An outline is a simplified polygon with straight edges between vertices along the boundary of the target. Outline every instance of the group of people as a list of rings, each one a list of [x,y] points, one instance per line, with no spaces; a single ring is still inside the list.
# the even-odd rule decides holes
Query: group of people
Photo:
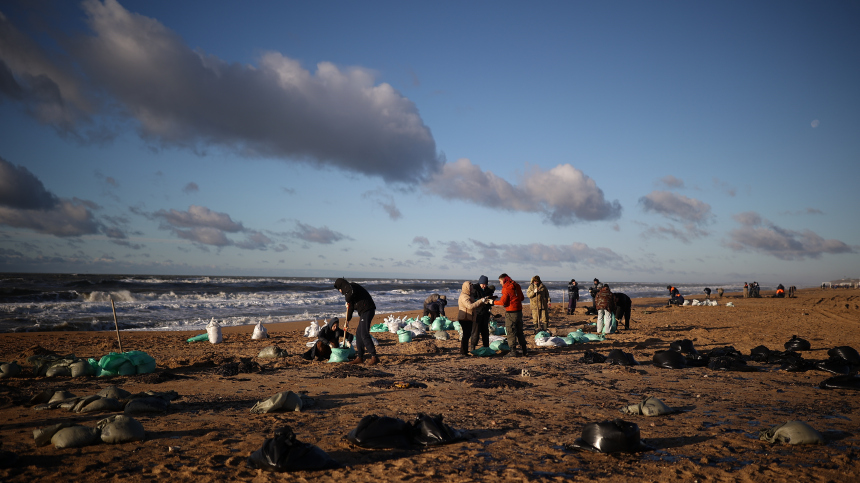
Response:
[[[502,288],[501,297],[495,297],[495,286],[491,285],[487,276],[481,275],[476,283],[469,281],[463,283],[459,294],[457,319],[462,329],[460,354],[469,355],[481,341],[484,347],[489,347],[489,322],[493,305],[505,307],[505,326],[510,352],[505,356],[512,357],[525,356],[529,354],[523,329],[523,302],[528,295],[536,332],[549,329],[549,310],[551,303],[549,291],[536,274],[532,279],[524,295],[520,285],[505,272],[497,277]],[[341,329],[339,318],[335,318],[322,330],[317,344],[309,352],[318,359],[337,346],[340,336],[354,339],[356,358],[349,364],[377,364],[379,359],[370,334],[371,323],[375,315],[376,307],[370,294],[359,284],[338,278],[333,285],[346,297],[346,321]],[[629,329],[632,300],[623,293],[613,293],[608,285],[600,283],[596,277],[593,285],[589,289],[598,318],[597,327],[598,333],[609,334],[617,332],[617,321],[624,319],[625,329]],[[428,316],[431,323],[443,314],[447,303],[447,296],[438,294],[432,294],[424,300],[423,316]],[[579,298],[579,286],[573,278],[568,286],[569,302],[566,313],[572,316]],[[354,313],[358,314],[359,319],[354,338],[346,332]]]
[[[754,281],[751,283],[744,282],[743,297],[746,298],[761,298],[760,291],[760,287],[758,282]]]

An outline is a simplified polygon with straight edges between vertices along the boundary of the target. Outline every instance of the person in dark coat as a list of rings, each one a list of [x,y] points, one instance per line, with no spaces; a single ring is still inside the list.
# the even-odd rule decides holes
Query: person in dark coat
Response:
[[[447,297],[444,295],[434,294],[429,295],[424,301],[423,306],[423,313],[422,317],[425,316],[429,316],[431,312],[430,305],[439,300],[444,300],[444,303],[447,304]]]
[[[359,364],[364,362],[365,351],[371,356],[367,364],[374,365],[379,362],[374,344],[369,331],[372,320],[375,315],[376,306],[370,294],[360,284],[348,282],[345,278],[338,278],[333,285],[344,295],[347,307],[346,322],[343,329],[348,330],[349,324],[354,312],[358,313],[359,321],[355,336],[357,357],[349,364]]]
[[[439,298],[427,305],[429,312],[429,323],[432,324],[434,320],[442,315],[444,315],[444,311],[447,304],[447,300],[445,296],[440,296]]]
[[[616,324],[620,325],[623,316],[624,320],[625,329],[629,331],[629,324],[632,307],[632,301],[629,296],[621,292],[613,293],[615,304],[615,314]]]
[[[678,289],[673,286],[669,285],[667,288],[670,294],[670,298],[667,304],[674,305],[683,305],[684,301],[683,297],[680,293]]]
[[[579,299],[579,286],[575,279],[571,279],[571,280],[568,286],[568,293],[569,301],[567,311],[567,315],[573,315],[576,307],[577,302]]]
[[[706,298],[706,299],[710,299],[711,291],[711,289],[707,287],[703,289],[704,294],[705,292]]]
[[[336,348],[340,346],[340,338],[343,337],[345,341],[353,341],[353,335],[347,334],[339,325],[339,318],[334,317],[319,331],[317,343],[301,356],[307,360],[316,360],[320,361],[329,359],[331,354],[331,348]]]
[[[471,334],[469,346],[469,351],[474,351],[480,338],[484,347],[489,347],[489,321],[491,314],[492,304],[484,304],[479,307],[474,326]],[[478,284],[476,288],[476,299],[487,297],[491,299],[495,298],[494,294],[495,288],[493,285],[489,285],[487,276],[481,275],[478,280]]]

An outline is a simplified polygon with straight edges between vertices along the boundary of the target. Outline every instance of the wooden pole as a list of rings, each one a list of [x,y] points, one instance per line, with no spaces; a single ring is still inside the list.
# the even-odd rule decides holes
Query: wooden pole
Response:
[[[122,346],[120,335],[115,308],[114,302],[111,296],[110,298],[115,325],[117,337],[119,345],[120,353],[124,353]]]

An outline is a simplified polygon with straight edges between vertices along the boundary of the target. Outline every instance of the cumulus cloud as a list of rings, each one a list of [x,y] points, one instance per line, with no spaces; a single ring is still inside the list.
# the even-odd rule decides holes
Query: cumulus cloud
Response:
[[[645,211],[657,213],[671,220],[681,224],[680,228],[670,224],[650,227],[641,234],[645,237],[674,238],[686,243],[690,243],[692,239],[704,237],[710,233],[702,227],[712,221],[713,217],[710,205],[701,201],[678,194],[666,191],[654,191],[640,198],[639,202]]]
[[[17,166],[0,157],[0,206],[15,209],[49,210],[60,204],[58,198],[47,190],[39,179],[24,166]]]
[[[300,222],[296,222],[296,229],[291,234],[296,238],[309,242],[324,244],[330,244],[342,240],[353,240],[348,236],[332,230],[325,226],[321,227],[314,227]]]
[[[182,191],[187,194],[193,193],[199,191],[199,186],[194,182],[188,182]]]
[[[424,192],[449,199],[454,198],[488,207],[525,212],[542,213],[550,223],[557,225],[568,225],[577,221],[589,221],[615,219],[621,216],[621,207],[618,201],[608,202],[594,181],[579,170],[568,164],[557,166],[546,172],[537,167],[532,167],[523,175],[519,185],[513,185],[489,171],[485,172],[465,157],[452,163],[446,163],[423,184]]]
[[[414,103],[386,83],[376,83],[373,71],[359,67],[342,68],[328,62],[319,62],[312,72],[278,52],[263,52],[256,65],[234,64],[186,45],[179,35],[152,18],[130,12],[114,0],[85,0],[82,5],[91,32],[60,43],[64,55],[77,69],[64,69],[4,18],[0,33],[0,87],[6,97],[28,104],[39,119],[63,130],[74,130],[82,120],[107,115],[135,120],[143,137],[157,144],[187,148],[201,153],[211,146],[236,151],[245,156],[264,156],[331,167],[393,181],[418,181],[440,164],[430,129],[424,124]],[[97,112],[80,92],[94,91],[107,100]],[[120,106],[108,112],[108,106]]]
[[[684,184],[683,180],[679,179],[672,175],[667,175],[660,179],[659,183],[669,188],[683,188]]]
[[[755,212],[743,212],[732,217],[742,226],[729,233],[730,241],[725,244],[730,248],[737,251],[752,251],[770,255],[782,260],[801,260],[807,258],[818,259],[824,254],[855,253],[855,249],[839,240],[831,239],[825,239],[810,230],[795,231],[780,227],[765,219]]]
[[[415,236],[412,241],[413,244],[415,244],[419,245],[423,247],[428,247],[430,244],[429,240],[427,237],[419,236]]]
[[[710,205],[701,201],[678,194],[665,191],[655,191],[639,199],[645,211],[655,212],[675,221],[699,224],[707,223],[712,217],[711,209]]]
[[[34,231],[60,237],[74,237],[102,232],[107,229],[98,221],[92,212],[100,207],[91,201],[77,199],[62,199],[47,190],[39,179],[23,166],[16,166],[0,157],[0,224]],[[109,236],[115,237],[117,232],[111,230]]]
[[[598,266],[615,269],[628,268],[629,261],[610,249],[601,247],[593,248],[583,243],[574,243],[567,245],[545,245],[540,243],[524,244],[501,244],[487,243],[470,240],[482,257],[478,263],[497,266],[512,263],[530,267],[557,266],[566,264],[570,266]]]
[[[132,209],[133,212],[161,221],[160,229],[169,230],[179,237],[193,242],[201,246],[212,246],[219,247],[234,246],[244,249],[266,249],[273,241],[260,232],[246,228],[241,222],[234,221],[229,214],[215,211],[203,206],[191,205],[187,211],[181,211],[174,209],[166,210],[162,209],[150,214],[144,213],[137,209]],[[246,233],[246,239],[235,243],[227,234]]]

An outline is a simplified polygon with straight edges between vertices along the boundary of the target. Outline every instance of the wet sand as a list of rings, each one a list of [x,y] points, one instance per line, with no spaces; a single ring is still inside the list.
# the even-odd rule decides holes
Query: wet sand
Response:
[[[271,339],[251,341],[252,326],[224,328],[224,343],[184,342],[200,332],[123,332],[123,349],[145,351],[158,361],[154,374],[105,378],[23,377],[0,380],[0,481],[148,481],[152,480],[205,481],[513,481],[853,481],[860,479],[860,401],[857,391],[819,389],[818,384],[832,375],[824,371],[788,372],[771,365],[748,361],[749,371],[712,370],[707,368],[663,369],[651,363],[654,353],[681,339],[690,339],[699,353],[730,345],[745,355],[758,345],[781,351],[793,334],[809,340],[813,349],[802,353],[805,359],[824,360],[829,348],[846,345],[860,350],[860,291],[804,289],[793,299],[744,299],[738,294],[726,294],[718,307],[665,307],[665,299],[635,299],[631,327],[602,341],[559,348],[534,348],[529,309],[525,307],[526,336],[535,355],[527,358],[459,357],[455,330],[446,342],[430,336],[400,345],[395,334],[376,332],[382,363],[374,367],[306,361],[299,356],[306,350],[305,323],[267,325]],[[34,446],[32,430],[64,421],[90,425],[114,413],[76,414],[61,409],[36,411],[27,404],[31,396],[48,388],[65,389],[81,397],[94,394],[112,384],[131,392],[175,390],[179,395],[165,414],[137,417],[148,433],[143,442],[61,449]],[[352,445],[344,437],[367,414],[410,419],[421,413],[444,415],[444,422],[469,434],[467,441],[421,449],[371,450]],[[289,424],[300,441],[315,444],[345,466],[341,469],[272,474],[249,468],[245,461],[276,429]],[[44,332],[0,334],[0,361],[19,360],[41,351],[97,358],[118,348],[114,332]],[[571,449],[585,424],[617,418],[638,424],[642,439],[653,451],[608,455]],[[774,445],[758,440],[758,432],[790,420],[803,420],[825,436],[824,446]],[[300,413],[249,414],[255,403],[287,389],[307,395],[316,403]],[[584,299],[576,315],[569,316],[555,303],[549,313],[554,332],[563,335],[578,328],[594,333],[594,317],[584,315]],[[655,396],[680,413],[657,417],[622,415],[619,408]],[[612,348],[631,353],[640,365],[587,364],[580,361],[586,349],[606,355]],[[259,370],[230,376],[219,375],[224,365],[244,358],[259,365]],[[280,359],[257,359],[258,351],[275,344],[290,354]],[[409,382],[409,388],[395,388],[394,382]],[[448,308],[446,316],[455,318],[456,308]],[[377,314],[376,324],[389,314]]]

